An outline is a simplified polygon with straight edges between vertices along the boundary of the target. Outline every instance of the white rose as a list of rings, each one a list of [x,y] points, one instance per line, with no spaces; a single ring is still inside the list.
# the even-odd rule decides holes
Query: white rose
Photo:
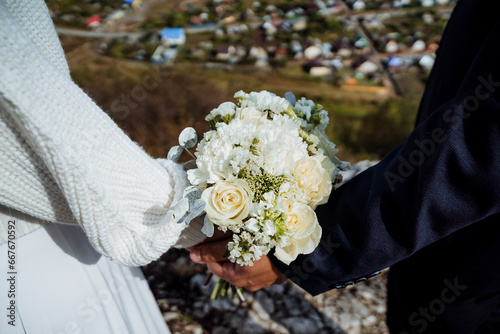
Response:
[[[265,121],[267,120],[267,113],[252,107],[247,107],[245,108],[241,108],[237,109],[235,116],[236,118],[257,124],[261,124]]]
[[[335,169],[335,165],[325,155],[317,155],[302,159],[297,164],[294,171],[294,176],[295,180],[301,189],[312,208],[315,209],[318,205],[326,203],[332,190],[332,181]]]
[[[253,193],[249,187],[248,183],[244,180],[238,179],[230,181],[222,181],[218,182],[213,186],[204,190],[200,198],[206,202],[205,211],[210,220],[216,225],[223,226],[235,225],[241,223],[243,219],[247,217],[250,211],[252,205]]]
[[[314,251],[319,244],[322,232],[321,226],[319,224],[315,212],[307,205],[291,201],[285,201],[286,212],[287,216],[286,226],[288,230],[294,233],[290,244],[284,247],[277,247],[275,251],[275,256],[281,261],[288,265],[289,264],[296,259],[299,254],[308,254]]]

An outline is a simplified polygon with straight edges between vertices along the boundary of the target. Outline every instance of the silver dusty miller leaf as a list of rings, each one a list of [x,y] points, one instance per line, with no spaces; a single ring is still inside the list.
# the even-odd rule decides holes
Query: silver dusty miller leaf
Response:
[[[201,196],[202,192],[200,187],[196,186],[190,186],[186,188],[183,193],[183,197],[188,199],[191,204],[194,200],[197,200],[201,198]]]
[[[214,233],[214,225],[210,220],[206,214],[204,220],[204,225],[201,231],[207,236],[210,237],[212,237]]]
[[[187,213],[189,210],[189,200],[186,197],[181,200],[173,206],[169,210],[172,215],[172,220],[177,223],[181,223],[185,220],[183,219],[182,219]]]
[[[286,95],[284,96],[287,101],[290,102],[291,105],[294,106],[296,102],[296,98],[294,94],[292,92],[288,92],[284,94]]]
[[[187,127],[180,133],[179,138],[179,145],[184,148],[191,148],[195,146],[197,142],[197,135],[195,129],[191,127]]]
[[[184,217],[184,221],[189,222],[193,219],[201,215],[203,212],[206,204],[205,201],[199,199],[197,200],[192,201],[194,202],[190,202],[189,212],[185,218]]]
[[[183,151],[183,148],[179,146],[173,146],[169,151],[167,156],[167,160],[168,159],[174,162],[177,162],[179,158]]]

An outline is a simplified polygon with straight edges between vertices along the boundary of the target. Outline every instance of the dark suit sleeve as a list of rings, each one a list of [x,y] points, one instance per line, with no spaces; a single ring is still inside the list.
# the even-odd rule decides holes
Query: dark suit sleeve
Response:
[[[310,255],[301,255],[288,267],[272,256],[273,263],[292,280],[312,294],[316,294],[363,280],[372,273],[387,267],[408,257],[420,249],[460,229],[500,212],[500,75],[499,64],[500,54],[498,39],[500,32],[497,24],[492,30],[470,67],[454,97],[435,110],[427,112],[428,116],[416,127],[407,140],[373,167],[360,174],[333,192],[328,203],[317,208],[317,215],[323,230],[320,246]]]

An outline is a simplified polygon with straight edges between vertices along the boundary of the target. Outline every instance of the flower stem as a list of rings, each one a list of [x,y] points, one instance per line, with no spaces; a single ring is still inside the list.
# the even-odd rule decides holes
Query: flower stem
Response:
[[[243,294],[242,295],[243,288],[239,287],[236,287],[236,292],[238,296],[242,302],[246,301],[246,300]]]
[[[211,299],[217,299],[219,294],[219,291],[221,283],[221,281],[223,280],[219,279],[216,285],[213,290],[211,295]]]
[[[196,158],[188,149],[184,147],[184,149],[192,158],[196,160]]]

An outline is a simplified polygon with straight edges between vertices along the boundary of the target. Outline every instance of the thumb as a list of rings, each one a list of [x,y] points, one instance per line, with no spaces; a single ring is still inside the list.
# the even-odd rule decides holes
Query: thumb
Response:
[[[224,256],[227,250],[227,244],[229,239],[223,240],[201,244],[191,248],[190,253],[190,257],[192,261],[199,263],[203,263],[218,262],[227,261],[227,256]]]

